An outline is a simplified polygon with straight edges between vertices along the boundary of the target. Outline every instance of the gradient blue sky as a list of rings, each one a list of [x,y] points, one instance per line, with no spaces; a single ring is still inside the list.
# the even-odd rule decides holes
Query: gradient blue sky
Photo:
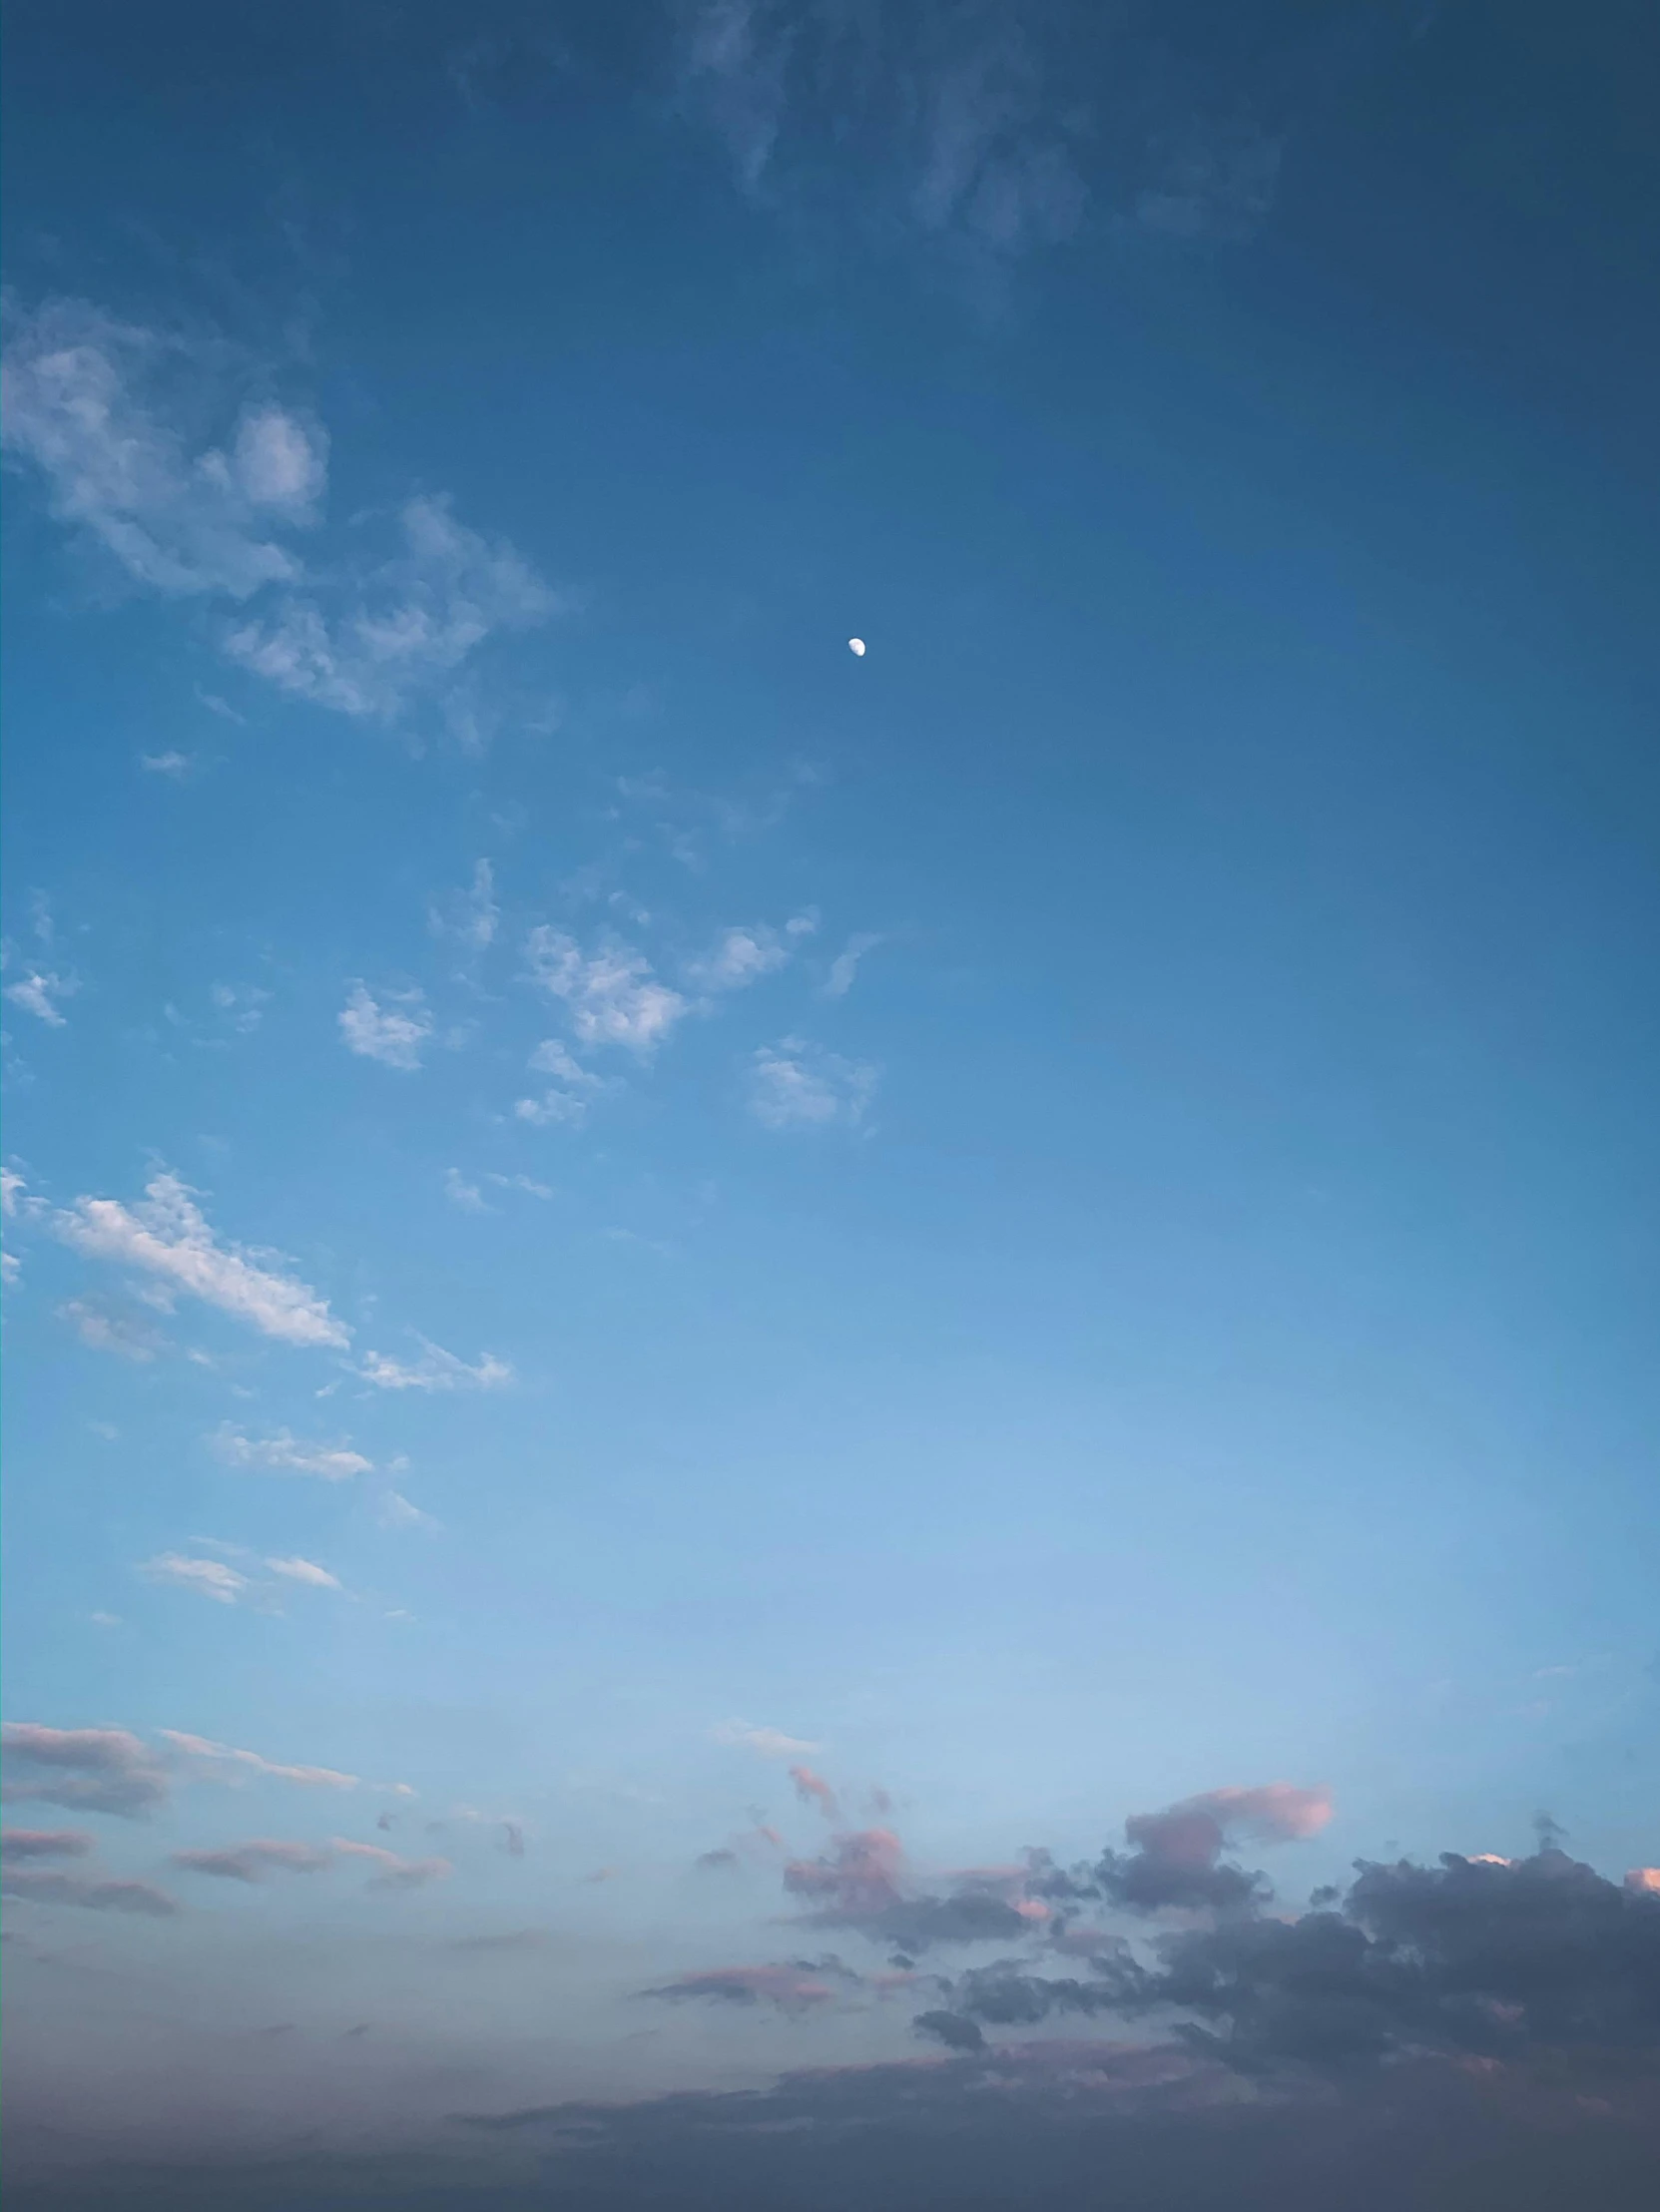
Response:
[[[19,1903],[17,2071],[46,2111],[96,2044],[113,2140],[147,2140],[146,2070],[277,2024],[331,2038],[311,2086],[496,2102],[762,2079],[782,2063],[776,2014],[642,2001],[677,1972],[793,1954],[777,1867],[696,1868],[760,1818],[800,1858],[831,1833],[785,1772],[806,1757],[855,1826],[894,1826],[920,1883],[1042,1846],[1075,1859],[1152,1807],[1273,1781],[1330,1794],[1331,1819],[1264,1862],[1293,1905],[1363,1855],[1523,1852],[1541,1807],[1605,1873],[1656,1860],[1654,490],[1655,167],[1630,68],[1642,10],[1253,5],[1235,10],[901,10],[13,6],[7,27],[6,942],[7,1719],[129,1732],[157,1763],[150,1818],[27,1803],[15,1819],[97,1836],[74,1870],[161,1887],[171,1919]],[[245,1884],[173,1860],[255,1838],[448,1861],[388,1893],[370,1859]],[[788,2021],[794,2062],[903,2055],[909,2012],[877,1999]],[[288,2075],[225,2062],[218,2122],[282,2129]],[[535,1930],[563,1963],[544,1972],[456,1941]],[[182,1748],[179,1736],[360,1779],[348,1790]]]

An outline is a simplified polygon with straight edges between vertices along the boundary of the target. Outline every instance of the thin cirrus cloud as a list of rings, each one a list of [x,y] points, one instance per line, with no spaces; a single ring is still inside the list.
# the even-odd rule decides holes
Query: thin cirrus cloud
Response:
[[[741,1718],[718,1723],[711,1733],[713,1740],[721,1744],[747,1748],[769,1758],[805,1757],[821,1750],[820,1744],[811,1740],[796,1738],[775,1728],[756,1725]]]
[[[858,1126],[863,1120],[879,1080],[875,1067],[838,1056],[798,1037],[787,1037],[776,1045],[760,1047],[749,1062],[749,1106],[754,1117],[769,1129],[780,1130]]]
[[[275,1875],[324,1872],[344,1862],[363,1862],[376,1869],[366,1887],[381,1890],[407,1890],[422,1887],[453,1872],[451,1863],[440,1858],[409,1859],[382,1848],[335,1837],[321,1845],[276,1839],[255,1838],[236,1845],[176,1851],[171,1862],[183,1871],[256,1887]]]
[[[228,600],[250,611],[222,640],[227,658],[283,692],[355,719],[394,720],[423,697],[446,701],[456,726],[477,727],[450,682],[491,636],[541,625],[564,605],[513,547],[488,541],[459,522],[442,496],[410,497],[396,513],[396,549],[383,559],[306,568],[295,539],[318,526],[327,479],[328,438],[321,424],[264,398],[246,401],[221,443],[200,443],[184,426],[213,405],[228,368],[228,349],[122,323],[84,300],[55,299],[10,317],[3,358],[3,443],[8,456],[43,481],[54,517],[113,560],[133,582],[164,595]]]
[[[813,1970],[792,1964],[761,1964],[724,1967],[687,1972],[641,1992],[643,1996],[672,2001],[710,2000],[744,2007],[768,2003],[786,2012],[800,2012],[833,2002],[834,1990]]]
[[[433,1020],[419,989],[389,994],[384,1002],[377,1000],[360,980],[353,985],[336,1020],[342,1040],[350,1052],[401,1072],[413,1072],[421,1066],[421,1053],[433,1034]]]
[[[76,978],[33,968],[29,973],[4,989],[4,997],[51,1027],[60,1028],[67,1026],[67,1018],[60,1009],[58,1001],[73,996],[80,986]]]
[[[143,1562],[139,1570],[152,1582],[190,1591],[213,1602],[228,1606],[236,1605],[251,1587],[250,1578],[224,1561],[167,1551]]]
[[[250,1750],[230,1746],[183,1731],[161,1729],[157,1733],[187,1759],[205,1763],[209,1768],[228,1767],[234,1770],[234,1778],[245,1774],[285,1781],[304,1787],[351,1791],[363,1786],[360,1776],[326,1767],[274,1762]],[[405,1785],[394,1786],[399,1794],[409,1794]]]
[[[5,449],[45,478],[56,518],[98,543],[136,582],[170,595],[221,595],[241,602],[268,585],[298,580],[301,564],[277,533],[312,524],[326,480],[326,435],[274,405],[245,407],[227,447],[208,446],[193,456],[183,434],[166,419],[162,389],[181,375],[194,382],[207,373],[184,343],[109,317],[89,302],[60,298],[14,320],[1,364]]]
[[[525,948],[530,979],[549,995],[566,1003],[575,1038],[584,1046],[618,1046],[648,1058],[688,1010],[687,999],[657,978],[645,957],[622,943],[609,940],[586,954],[573,936],[544,923],[530,931]]]
[[[879,946],[882,940],[878,933],[860,932],[851,936],[842,950],[831,963],[824,988],[824,996],[834,999],[844,997],[852,988],[860,961],[865,955]]]
[[[81,1197],[68,1209],[50,1211],[48,1221],[58,1239],[87,1255],[141,1271],[244,1322],[266,1336],[298,1347],[339,1348],[349,1344],[350,1330],[329,1313],[327,1302],[302,1283],[271,1264],[277,1256],[220,1242],[196,1202],[194,1193],[175,1175],[163,1171],[147,1183],[145,1200],[130,1209],[118,1200]]]
[[[142,1364],[150,1363],[169,1343],[164,1334],[147,1315],[130,1309],[118,1308],[101,1301],[75,1299],[64,1302],[55,1310],[59,1319],[72,1328],[85,1346]]]
[[[300,1474],[331,1482],[342,1482],[373,1470],[374,1461],[343,1444],[308,1443],[297,1439],[285,1428],[264,1438],[247,1435],[227,1420],[208,1440],[213,1451],[226,1465],[272,1472]]]
[[[128,1818],[144,1818],[169,1799],[169,1777],[159,1757],[137,1737],[126,1730],[111,1728],[61,1729],[40,1724],[9,1722],[0,1727],[0,1752],[5,1757],[0,1796],[5,1802],[40,1802],[79,1812],[102,1812]]]
[[[433,936],[459,944],[467,953],[480,954],[494,942],[500,920],[500,908],[495,899],[493,868],[489,858],[480,858],[475,864],[472,885],[428,906],[428,925]]]
[[[306,1587],[336,1591],[342,1590],[343,1586],[335,1575],[315,1562],[296,1555],[268,1557],[265,1562],[267,1569],[280,1578]]]
[[[379,1388],[397,1391],[414,1389],[422,1392],[503,1387],[514,1380],[511,1366],[485,1352],[473,1366],[423,1337],[416,1337],[422,1348],[421,1360],[409,1364],[375,1352],[368,1353],[357,1372],[361,1379]]]
[[[1271,86],[1286,57],[1265,49],[1261,84],[1196,80],[1154,41],[1117,38],[1102,11],[1048,10],[1005,0],[958,10],[880,0],[861,10],[801,8],[794,0],[702,0],[683,11],[676,82],[682,109],[722,143],[745,195],[780,214],[833,219],[849,210],[873,237],[934,247],[965,272],[989,270],[1071,237],[1092,215],[1109,230],[1171,240],[1249,238],[1273,208],[1281,142],[1260,118],[1254,93]],[[1105,137],[1115,148],[1110,164],[1090,156]]]

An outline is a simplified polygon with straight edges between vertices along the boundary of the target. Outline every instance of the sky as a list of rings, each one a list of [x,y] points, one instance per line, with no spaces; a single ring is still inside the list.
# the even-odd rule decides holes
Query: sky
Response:
[[[22,2205],[797,2206],[1090,2204],[1106,2161],[1123,2207],[1419,2202],[1637,2201],[1660,2140],[1660,1518],[1656,1511],[1656,374],[1654,17],[1627,0],[1252,1],[745,0],[247,7],[14,0],[5,30],[4,380],[5,1849],[8,2155]]]

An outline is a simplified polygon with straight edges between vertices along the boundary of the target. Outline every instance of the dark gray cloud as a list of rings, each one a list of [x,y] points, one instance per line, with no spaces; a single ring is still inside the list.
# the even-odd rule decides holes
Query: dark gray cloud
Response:
[[[59,1729],[30,1723],[6,1723],[0,1730],[0,1748],[5,1760],[5,1780],[0,1795],[7,1802],[32,1801],[55,1804],[79,1812],[100,1812],[143,1819],[168,1798],[168,1776],[156,1754],[129,1732],[118,1729]]]
[[[1192,2015],[1175,2031],[1234,2065],[1253,2070],[1288,2062],[1336,2066],[1427,2049],[1495,2057],[1579,2044],[1660,2054],[1660,1897],[1641,1887],[1615,1884],[1550,1846],[1515,1863],[1471,1861],[1445,1854],[1437,1866],[1362,1864],[1342,1906],[1280,1919],[1247,1909],[1224,1914],[1210,1927],[1167,1935],[1157,1942],[1157,1964],[1146,1964],[1119,1938],[1101,1946],[1088,1977],[1047,1975],[1018,1960],[968,1971],[950,1984],[950,2014],[987,2025],[1030,2025],[1053,2015]]]
[[[179,1903],[152,1885],[139,1881],[107,1879],[43,1868],[7,1866],[0,1870],[0,1890],[4,1895],[42,1905],[66,1906],[155,1917],[172,1917],[180,1911]]]

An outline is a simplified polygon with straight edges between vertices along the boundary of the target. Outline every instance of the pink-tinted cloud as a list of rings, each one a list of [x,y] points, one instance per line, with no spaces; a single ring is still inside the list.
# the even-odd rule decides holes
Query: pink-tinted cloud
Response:
[[[793,1860],[786,1865],[783,1879],[787,1891],[812,1903],[821,1917],[851,1922],[872,1921],[903,1901],[899,1878],[904,1859],[898,1837],[888,1830],[872,1829],[835,1837],[830,1852],[814,1860]]]
[[[7,1829],[0,1832],[0,1862],[17,1863],[87,1856],[94,1848],[94,1839],[89,1833],[76,1830],[50,1830]]]
[[[829,1821],[838,1818],[839,1809],[836,1797],[830,1785],[812,1769],[802,1764],[791,1765],[788,1771],[799,1798],[805,1804],[817,1807]]]
[[[379,1870],[367,1886],[376,1889],[413,1889],[444,1878],[453,1872],[453,1863],[439,1856],[412,1861],[383,1848],[348,1840],[336,1838],[331,1840],[332,1849],[342,1857],[356,1858],[372,1864]]]
[[[1633,1894],[1660,1896],[1660,1867],[1640,1867],[1629,1871],[1624,1878],[1624,1887]]]
[[[142,1819],[168,1798],[168,1778],[155,1754],[130,1732],[115,1728],[61,1729],[30,1723],[6,1723],[0,1730],[0,1748],[5,1755],[6,1776],[0,1794],[6,1802],[29,1800],[54,1804],[76,1811],[101,1812]]]
[[[208,1849],[186,1849],[172,1853],[172,1863],[183,1870],[207,1876],[253,1885],[263,1883],[274,1873],[306,1873],[322,1871],[334,1865],[335,1853],[325,1847],[295,1841],[256,1838],[237,1845]]]

